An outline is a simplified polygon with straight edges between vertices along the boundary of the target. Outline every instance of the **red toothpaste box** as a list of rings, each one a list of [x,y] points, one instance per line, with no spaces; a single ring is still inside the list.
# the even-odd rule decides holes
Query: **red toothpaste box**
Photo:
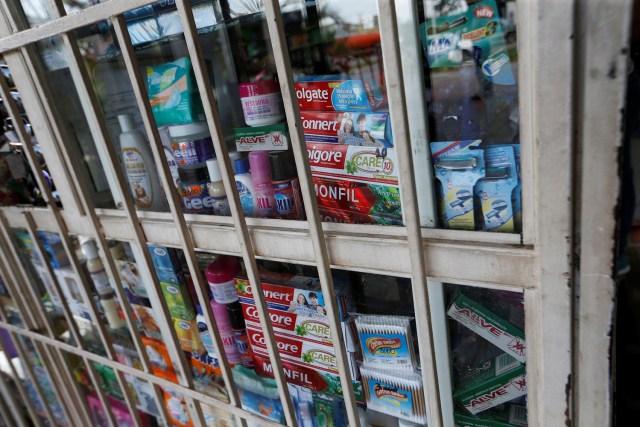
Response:
[[[375,113],[351,112],[319,112],[303,111],[300,115],[306,143],[327,143],[363,146],[378,146],[393,147],[393,140],[391,132],[390,115],[384,112]]]
[[[281,358],[295,362],[316,369],[316,368],[332,372],[338,374],[339,372],[336,361],[335,350],[332,344],[322,344],[276,333],[274,333],[277,348]],[[252,349],[267,353],[267,349],[264,334],[259,326],[247,325],[247,331]],[[349,360],[349,367],[352,378],[358,379],[359,375],[357,369],[352,369],[356,367],[355,360],[351,364],[351,359],[356,359],[355,353],[347,353]]]
[[[396,152],[394,148],[364,147],[335,144],[307,143],[307,148],[314,186],[320,210],[324,216],[333,222],[364,223],[398,225],[403,225]]]
[[[334,75],[324,76],[306,76],[297,78],[294,84],[299,105],[301,111],[376,111],[388,105],[387,99],[384,89],[384,77],[381,74],[360,80],[346,80]]]
[[[338,374],[320,369],[307,367],[301,364],[283,358],[282,361],[283,368],[287,383],[297,385],[316,392],[325,393],[340,397],[343,397],[343,392],[339,376]],[[253,353],[256,372],[260,375],[273,377],[273,367],[266,352],[257,347]],[[359,381],[353,380],[353,387],[356,399],[360,403],[365,403],[365,397],[363,392],[362,385]]]

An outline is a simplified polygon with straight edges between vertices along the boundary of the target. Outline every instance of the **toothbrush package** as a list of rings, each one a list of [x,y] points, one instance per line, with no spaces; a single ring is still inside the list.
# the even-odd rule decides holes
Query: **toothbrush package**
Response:
[[[358,315],[355,322],[359,336],[364,362],[367,367],[390,368],[398,368],[412,370],[417,369],[416,357],[414,351],[410,324],[412,319],[408,317],[390,316]]]
[[[367,407],[373,410],[420,424],[426,423],[426,407],[424,399],[422,379],[418,373],[395,370],[388,372],[373,368],[361,367],[362,380],[367,402]]]
[[[480,202],[483,221],[483,229],[487,231],[504,232],[514,232],[514,209],[512,201],[514,190],[518,184],[517,166],[514,148],[510,146],[492,146],[485,149],[485,162],[486,166],[485,177],[479,180],[475,188],[476,195]]]
[[[195,82],[190,60],[187,56],[171,62],[155,66],[147,67],[147,82],[148,96],[157,127],[173,124],[187,124],[205,120],[203,109]]]
[[[485,176],[485,168],[484,151],[477,148],[482,140],[469,140],[465,141],[437,142],[430,143],[435,175],[440,184],[440,212],[445,228],[468,230],[474,230],[476,227],[474,209],[474,187],[477,181]]]

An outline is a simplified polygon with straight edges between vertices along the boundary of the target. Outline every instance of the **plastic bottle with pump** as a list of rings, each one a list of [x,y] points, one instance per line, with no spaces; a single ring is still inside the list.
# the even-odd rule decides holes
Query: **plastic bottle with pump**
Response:
[[[86,265],[89,274],[99,296],[100,303],[102,307],[105,317],[110,328],[115,329],[124,327],[127,323],[118,315],[118,305],[115,299],[114,292],[109,283],[109,279],[99,255],[95,240],[91,238],[81,239],[81,249],[87,260]]]
[[[132,114],[117,115],[122,132],[120,135],[120,147],[124,166],[133,198],[137,207],[143,210],[164,211],[167,207],[166,202],[162,193],[162,189],[154,165],[154,160],[149,145],[141,132],[136,127]]]
[[[234,161],[235,177],[235,181],[239,197],[244,214],[250,217],[255,215],[256,203],[256,199],[255,192],[251,176],[249,172],[249,165],[247,159],[239,159]]]

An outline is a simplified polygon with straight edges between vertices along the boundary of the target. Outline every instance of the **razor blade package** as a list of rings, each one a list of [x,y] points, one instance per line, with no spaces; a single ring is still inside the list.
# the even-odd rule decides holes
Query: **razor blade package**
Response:
[[[510,146],[496,146],[485,149],[485,160],[486,166],[485,177],[478,182],[475,188],[476,194],[480,201],[483,221],[483,229],[487,231],[506,232],[514,232],[514,209],[512,201],[514,190],[518,184],[517,166],[514,148]]]
[[[410,324],[412,319],[407,317],[391,316],[358,315],[355,322],[358,333],[365,365],[369,367],[388,368],[395,368],[413,370],[417,368],[416,358],[414,352]]]
[[[446,228],[469,230],[475,230],[474,199],[474,187],[477,181],[485,176],[484,150],[477,149],[482,140],[468,140],[468,141],[434,142],[430,144],[432,153],[435,175],[440,184],[441,195],[439,204],[441,217]]]
[[[447,14],[427,21],[420,26],[420,36],[427,59],[431,68],[453,68],[461,65],[465,56],[473,58],[480,68],[482,77],[488,81],[500,85],[514,85],[515,81],[504,39],[504,35],[498,9],[494,0],[484,0],[469,6],[467,10],[461,13]]]

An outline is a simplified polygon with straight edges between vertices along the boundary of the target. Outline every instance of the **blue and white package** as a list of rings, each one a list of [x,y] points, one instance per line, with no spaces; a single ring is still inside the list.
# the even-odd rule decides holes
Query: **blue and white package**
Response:
[[[518,183],[516,161],[513,146],[496,146],[485,149],[486,174],[484,178],[479,181],[476,186],[476,197],[480,200],[483,222],[483,229],[487,231],[504,232],[514,232],[514,212],[512,202],[512,197],[514,190]]]
[[[522,189],[521,180],[521,173],[520,169],[521,167],[520,158],[521,148],[519,144],[513,144],[512,146],[514,150],[516,165],[518,183],[517,184],[513,191],[512,199],[513,207],[514,226],[516,232],[522,229],[522,214],[521,193]]]
[[[176,249],[157,245],[147,244],[154,266],[159,281],[174,284],[180,284],[183,280],[183,273],[180,261]]]
[[[413,372],[374,369],[362,366],[361,371],[362,379],[367,402],[367,408],[416,423],[421,424],[426,422],[426,408],[424,399],[422,379],[420,374]]]
[[[476,230],[473,197],[475,183],[485,175],[484,151],[476,148],[480,145],[481,140],[467,140],[463,141],[437,142],[430,143],[435,175],[441,185],[441,196],[439,202],[440,213],[445,228],[469,230]]]
[[[410,317],[392,316],[358,315],[355,322],[362,350],[363,360],[366,366],[385,368],[390,367],[402,369],[413,370],[417,368],[414,351],[410,325],[412,320]]]
[[[345,79],[339,75],[313,75],[296,77],[294,84],[299,105],[301,111],[349,111],[356,112],[360,111],[369,112],[385,108],[388,104],[384,88],[384,78],[382,74],[366,76],[359,76],[359,79]]]

